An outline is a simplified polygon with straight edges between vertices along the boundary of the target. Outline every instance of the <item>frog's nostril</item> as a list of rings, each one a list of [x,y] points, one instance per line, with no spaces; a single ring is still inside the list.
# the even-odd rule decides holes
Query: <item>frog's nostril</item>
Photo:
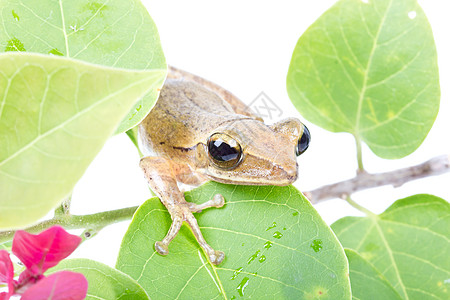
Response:
[[[285,171],[289,180],[289,181],[293,182],[297,179],[298,175],[298,171],[297,164],[295,167],[287,169]]]
[[[286,184],[290,184],[297,180],[298,175],[298,171],[297,164],[287,167],[274,166],[273,169],[273,173],[274,177],[278,178]]]

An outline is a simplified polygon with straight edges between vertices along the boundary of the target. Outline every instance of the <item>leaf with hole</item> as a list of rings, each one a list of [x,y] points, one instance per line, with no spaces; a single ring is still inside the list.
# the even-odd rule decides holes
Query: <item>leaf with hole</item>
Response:
[[[156,26],[145,8],[139,0],[60,0],[20,1],[0,0],[1,11],[0,18],[3,27],[0,31],[0,45],[7,45],[2,51],[24,51],[63,56],[77,59],[101,65],[119,68],[147,70],[167,69]],[[149,112],[158,96],[162,83],[158,88],[149,90],[148,94],[136,101],[118,127],[117,132],[123,132],[137,125]]]
[[[49,270],[48,275],[58,271],[65,270],[81,273],[85,276],[88,282],[87,300],[94,299],[138,300],[147,300],[149,297],[141,286],[134,280],[127,275],[119,271],[101,263],[87,259],[69,259],[61,262],[55,267]]]
[[[0,55],[0,208],[1,214],[0,229],[15,228],[29,225],[42,217],[72,191],[74,186],[105,142],[115,130],[124,116],[140,97],[148,91],[161,85],[165,76],[165,70],[136,71],[103,67],[61,57],[17,52]]]
[[[153,245],[164,237],[171,223],[170,215],[157,198],[152,198],[142,205],[136,213],[122,243],[116,267],[138,281],[152,298],[185,299],[234,299],[241,297],[259,299],[270,297],[293,299],[351,299],[348,275],[348,265],[342,248],[331,231],[305,197],[291,186],[285,187],[259,186],[234,186],[210,182],[185,194],[188,201],[202,203],[210,199],[218,192],[224,196],[226,203],[223,208],[211,208],[195,215],[205,238],[214,249],[224,251],[226,256],[224,262],[217,266],[212,265],[204,254],[187,226],[183,225],[181,231],[169,246],[169,254],[163,257],[155,252]]]
[[[440,198],[430,195],[416,195],[397,201],[382,214],[365,217],[346,217],[336,222],[331,226],[343,246],[356,251],[379,271],[396,290],[403,299],[450,299],[449,281],[450,273],[450,261],[447,256],[450,251],[450,204]],[[368,270],[366,274],[370,276],[372,271]]]
[[[347,0],[340,0],[326,12],[300,37],[293,54],[287,78],[287,91],[294,105],[306,119],[328,130],[335,132],[348,132],[354,135],[357,141],[364,141],[376,155],[385,158],[401,158],[415,151],[426,137],[437,115],[440,95],[436,49],[430,25],[423,11],[416,0],[379,0],[375,1]]]

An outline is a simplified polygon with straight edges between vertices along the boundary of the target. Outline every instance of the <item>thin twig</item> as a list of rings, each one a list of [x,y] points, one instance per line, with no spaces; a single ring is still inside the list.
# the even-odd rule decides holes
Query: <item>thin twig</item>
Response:
[[[314,190],[304,193],[313,204],[335,198],[341,198],[346,199],[347,197],[355,192],[385,185],[391,185],[395,187],[399,187],[405,183],[411,181],[425,177],[439,175],[450,171],[450,156],[446,155],[442,155],[433,158],[423,163],[416,165],[388,172],[373,174],[362,172],[357,174],[357,176],[351,179],[328,185],[323,186]]]
[[[30,233],[38,233],[54,225],[60,225],[66,229],[87,229],[86,233],[91,231],[90,236],[84,236],[87,238],[96,233],[106,226],[131,219],[138,207],[138,206],[131,207],[87,215],[55,215],[55,217],[51,219],[43,221],[35,225],[25,229],[24,230]],[[0,243],[12,240],[15,231],[5,231],[0,233]]]

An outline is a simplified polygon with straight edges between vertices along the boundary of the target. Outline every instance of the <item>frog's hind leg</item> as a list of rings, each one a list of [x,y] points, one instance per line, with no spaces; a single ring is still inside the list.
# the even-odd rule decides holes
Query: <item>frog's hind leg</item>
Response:
[[[196,219],[191,212],[190,214],[186,215],[185,221],[189,224],[190,227],[200,246],[204,249],[208,256],[210,261],[215,265],[216,265],[220,264],[223,260],[225,256],[224,252],[215,250],[210,246],[207,243],[203,236],[199,227]]]
[[[163,158],[157,157],[145,157],[141,159],[140,165],[143,170],[146,177],[151,188],[157,195],[168,210],[172,219],[172,224],[167,234],[162,241],[155,242],[155,249],[160,255],[168,255],[168,246],[175,237],[179,231],[183,222],[186,221],[190,227],[199,244],[207,254],[211,263],[218,265],[223,261],[225,254],[221,251],[215,250],[207,244],[202,234],[195,218],[192,212],[198,212],[206,208],[213,207],[222,207],[225,201],[221,195],[215,195],[213,199],[199,205],[192,203],[186,202],[183,193],[181,193],[177,185],[176,175],[171,162]]]

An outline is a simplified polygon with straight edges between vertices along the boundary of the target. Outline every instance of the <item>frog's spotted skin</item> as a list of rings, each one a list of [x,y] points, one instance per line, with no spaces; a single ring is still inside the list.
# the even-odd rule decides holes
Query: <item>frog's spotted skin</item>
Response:
[[[183,194],[178,187],[178,182],[196,186],[208,180],[232,184],[257,185],[289,185],[297,179],[298,167],[296,160],[299,145],[305,147],[305,134],[309,134],[305,126],[297,119],[290,118],[268,126],[261,119],[244,109],[245,104],[228,103],[213,92],[193,82],[168,79],[155,106],[139,127],[140,147],[145,156],[141,161],[140,165],[151,187],[168,210],[172,219],[172,224],[165,238],[155,244],[156,251],[163,255],[168,255],[168,246],[178,232],[184,220],[188,223],[201,247],[205,250],[213,264],[220,264],[225,257],[223,252],[215,250],[207,244],[192,213],[210,207],[220,207],[224,205],[224,198],[218,194],[211,200],[201,205],[186,202]]]

